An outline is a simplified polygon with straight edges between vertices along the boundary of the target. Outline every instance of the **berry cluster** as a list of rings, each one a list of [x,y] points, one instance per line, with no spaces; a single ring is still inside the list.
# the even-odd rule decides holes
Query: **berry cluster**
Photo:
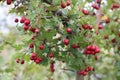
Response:
[[[97,46],[92,45],[88,45],[84,51],[83,53],[86,55],[94,55],[100,52],[100,48]]]
[[[67,0],[66,3],[62,2],[61,3],[61,8],[67,8],[65,7],[70,5],[70,0]]]
[[[32,32],[33,33],[39,34],[37,33],[39,33],[39,29],[38,28],[34,28],[31,26],[30,25],[30,20],[24,17],[23,16],[20,20],[20,23],[24,24],[23,28],[26,32],[28,30]],[[18,18],[15,18],[14,22],[17,22],[15,23],[19,22],[19,19]]]
[[[78,73],[77,71],[78,75],[86,76],[89,71],[93,71],[95,70],[91,67],[88,67],[83,70],[79,70]]]
[[[24,64],[24,60],[20,60],[19,57],[17,60],[16,58],[16,62],[22,64]]]
[[[37,65],[38,64],[41,62],[42,62],[43,58],[41,57],[37,57],[37,54],[33,52],[30,57],[30,60],[34,61]]]
[[[54,62],[51,62],[50,65],[50,71],[53,72],[55,71],[54,64]]]
[[[87,29],[92,30],[94,28],[92,27],[94,26],[85,24],[83,25],[82,26],[82,27],[85,31]]]

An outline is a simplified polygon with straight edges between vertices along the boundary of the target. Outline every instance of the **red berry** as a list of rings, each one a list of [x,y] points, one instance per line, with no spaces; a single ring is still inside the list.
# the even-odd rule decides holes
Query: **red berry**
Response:
[[[97,3],[101,3],[101,0],[96,0]]]
[[[114,3],[112,6],[113,10],[114,9],[120,8],[120,5],[118,3]]]
[[[87,68],[83,71],[88,72],[90,70]]]
[[[104,39],[108,39],[108,35],[106,35],[105,34]]]
[[[12,1],[13,0],[7,0],[7,4],[10,5]]]
[[[52,54],[51,52],[49,55],[50,58],[53,58],[54,56],[53,52]]]
[[[34,46],[34,44],[32,42],[30,45],[29,43],[29,48],[33,48]]]
[[[69,6],[70,4],[70,0],[67,0],[66,5]]]
[[[96,4],[92,4],[92,6],[93,8],[98,10],[100,7]]]
[[[36,57],[37,55],[34,51],[31,55],[32,57]]]
[[[114,39],[111,40],[113,44],[114,43],[116,42],[116,41],[115,37]]]
[[[39,29],[36,28],[35,31],[36,35],[37,34],[39,33]]]
[[[25,17],[22,17],[20,21],[20,23],[24,23],[26,19]]]
[[[26,25],[23,26],[24,30],[28,30],[30,28]]]
[[[71,28],[67,28],[66,31],[67,33],[71,33],[72,31],[72,29]]]
[[[91,46],[87,46],[87,50],[91,50]]]
[[[62,8],[65,8],[66,6],[66,4],[62,2],[61,5]]]
[[[24,64],[24,60],[23,61],[22,59],[21,64]]]
[[[31,36],[33,37],[30,39],[34,40],[35,38],[35,36]]]
[[[88,75],[86,74],[88,73],[84,71],[82,74],[84,76]]]
[[[24,22],[25,25],[29,25],[30,24],[30,20],[28,19],[27,18]]]
[[[42,57],[38,57],[38,59],[40,62],[44,59]]]
[[[102,24],[98,25],[98,29],[102,29],[104,27],[101,25]]]
[[[91,71],[94,69],[92,67],[88,67],[88,70]]]
[[[77,48],[77,45],[76,44],[72,44],[72,48],[75,49]]]
[[[82,69],[81,71],[80,69],[77,73],[80,75],[84,74],[83,73]]]
[[[51,68],[50,71],[53,72],[56,70]]]
[[[118,50],[120,50],[120,46],[118,46]]]
[[[39,47],[40,50],[43,50],[44,49],[44,45],[42,43]]]
[[[54,68],[54,64],[50,64],[50,68]]]
[[[42,57],[38,57],[35,61],[36,64],[38,64],[42,61]]]
[[[35,27],[34,29],[31,25],[29,28],[29,30],[34,33],[35,33]]]
[[[96,50],[95,48],[95,53],[99,53],[100,51],[100,49],[98,47]]]
[[[118,32],[118,36],[120,37],[120,32]]]
[[[13,21],[17,23],[19,21],[18,18],[14,18],[16,19]]]
[[[85,30],[89,28],[90,27],[86,24],[82,25],[83,29],[85,29]]]
[[[106,23],[110,23],[110,19],[108,17],[105,21]]]
[[[88,30],[92,30],[93,28],[93,26],[91,25],[87,27],[90,29]]]
[[[78,43],[77,48],[80,48],[80,45]]]
[[[19,58],[15,60],[17,61],[15,62],[20,63],[20,59]]]
[[[67,45],[69,44],[69,39],[64,39],[63,42],[66,46]]]
[[[93,57],[95,58],[93,59],[98,60],[98,57],[96,56]]]
[[[84,15],[88,15],[89,13],[87,10],[83,9],[82,10],[82,11]]]

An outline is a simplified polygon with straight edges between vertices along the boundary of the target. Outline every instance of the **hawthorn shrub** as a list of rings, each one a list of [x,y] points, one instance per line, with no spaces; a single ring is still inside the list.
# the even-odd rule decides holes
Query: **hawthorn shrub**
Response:
[[[22,44],[18,45],[22,47],[18,50],[21,50],[27,48],[19,57],[21,57],[16,60],[17,63],[24,64],[25,61],[28,61],[30,60],[37,65],[46,65],[50,64],[50,71],[53,72],[55,71],[54,67],[54,63],[57,61],[61,61],[67,64],[68,67],[74,70],[77,74],[81,76],[85,76],[93,73],[95,69],[94,67],[97,60],[99,60],[98,54],[104,54],[104,50],[100,50],[104,48],[107,50],[111,50],[109,49],[114,48],[116,56],[120,54],[120,22],[120,14],[119,16],[120,8],[120,1],[118,0],[108,0],[110,1],[104,0],[53,0],[3,0],[3,2],[6,1],[6,4],[11,5],[13,5],[13,7],[10,11],[10,13],[15,13],[19,16],[21,16],[21,19],[15,18],[14,21],[17,24],[21,22],[22,26],[16,26],[21,35],[25,36],[28,39],[22,39]],[[29,54],[29,60],[28,59],[26,60],[26,56],[28,56]]]

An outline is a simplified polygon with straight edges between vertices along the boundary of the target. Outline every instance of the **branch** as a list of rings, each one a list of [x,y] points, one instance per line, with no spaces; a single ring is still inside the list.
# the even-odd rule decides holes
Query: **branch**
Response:
[[[74,72],[76,71],[70,69],[62,68],[62,70]]]

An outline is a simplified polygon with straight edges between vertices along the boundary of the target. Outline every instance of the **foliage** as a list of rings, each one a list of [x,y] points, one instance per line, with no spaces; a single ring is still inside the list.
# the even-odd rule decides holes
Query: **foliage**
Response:
[[[17,50],[18,50],[18,57],[20,57],[20,60],[30,61],[30,59],[37,64],[42,65],[47,65],[57,61],[65,62],[69,68],[79,72],[82,70],[84,71],[87,67],[91,67],[89,66],[95,67],[94,69],[98,68],[95,64],[99,54],[94,53],[94,49],[96,52],[96,49],[100,49],[100,54],[99,58],[98,63],[105,62],[101,60],[103,60],[108,57],[117,60],[113,63],[107,62],[109,65],[112,64],[118,66],[116,67],[111,67],[110,69],[116,70],[113,72],[118,74],[117,72],[119,69],[119,63],[120,61],[118,56],[120,55],[120,44],[119,40],[120,36],[119,26],[120,22],[120,18],[119,11],[120,11],[119,0],[112,0],[106,1],[106,3],[103,1],[99,3],[95,1],[87,0],[81,1],[83,0],[67,0],[68,1],[70,1],[70,5],[66,6],[66,4],[65,6],[66,0],[19,0],[21,1],[13,1],[14,6],[15,7],[10,10],[10,13],[15,13],[22,17],[19,21],[19,22],[23,24],[23,27],[17,25],[16,27],[20,32],[21,36],[22,35],[20,44],[16,44],[8,43]],[[86,55],[85,51],[87,50],[88,46],[90,46],[94,47],[93,51]],[[106,53],[105,50],[109,51],[113,48],[114,52]],[[119,77],[120,75],[115,75],[111,77],[117,78],[117,76]],[[106,69],[108,68],[102,65],[101,69],[103,69],[102,66]],[[38,55],[33,57],[35,58],[33,59],[30,58],[34,56],[32,55]],[[101,73],[105,74],[106,70],[105,70]],[[50,71],[54,72],[54,68]],[[40,62],[38,58],[42,59],[40,60]],[[92,74],[92,71],[89,73]],[[111,53],[114,55],[109,54]],[[20,53],[22,52],[23,54]]]

